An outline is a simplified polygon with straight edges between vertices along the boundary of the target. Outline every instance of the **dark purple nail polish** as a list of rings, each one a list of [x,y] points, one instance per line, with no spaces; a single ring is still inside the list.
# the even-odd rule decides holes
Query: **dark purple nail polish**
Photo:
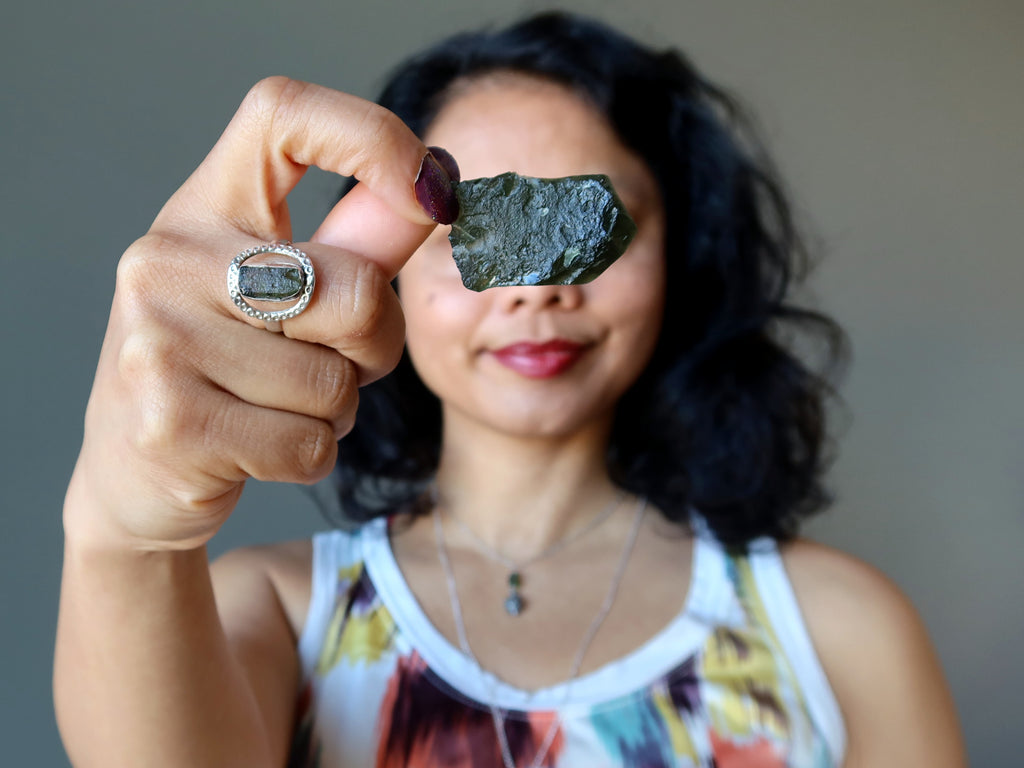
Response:
[[[453,183],[461,180],[461,172],[455,159],[445,148],[434,146],[428,146],[429,151],[448,174]]]
[[[415,184],[415,191],[418,202],[433,220],[442,224],[450,224],[458,217],[459,207],[455,192],[453,179],[432,152],[428,152],[423,158]],[[448,160],[454,161],[448,153],[444,152]]]

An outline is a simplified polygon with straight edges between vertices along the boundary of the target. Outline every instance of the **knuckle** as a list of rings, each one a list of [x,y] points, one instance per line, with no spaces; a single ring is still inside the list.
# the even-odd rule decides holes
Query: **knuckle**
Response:
[[[152,271],[159,261],[159,254],[165,250],[165,236],[150,233],[135,241],[123,254],[118,264],[116,278],[118,291],[124,293],[136,293],[147,288],[153,281]]]
[[[320,360],[310,368],[310,388],[314,395],[315,414],[324,418],[332,419],[347,411],[356,389],[356,378],[354,368],[350,361],[339,355],[330,355],[326,361]]]
[[[177,345],[164,334],[140,330],[129,335],[122,343],[118,353],[117,363],[119,376],[126,386],[136,413],[134,439],[136,447],[146,453],[180,450],[189,433],[189,425],[196,412],[196,384],[189,377],[177,350]]]
[[[323,340],[326,345],[332,347],[353,363],[356,372],[357,386],[361,386],[385,374],[398,364],[404,347],[404,333],[405,321],[398,298],[387,275],[379,265],[369,260],[357,260],[343,279],[337,282],[337,299],[329,303],[333,314],[330,320],[331,336]]]
[[[244,115],[265,128],[269,132],[271,127],[283,113],[289,112],[294,104],[309,89],[309,84],[283,76],[276,75],[261,79],[251,88],[243,102],[242,109]]]
[[[388,141],[388,137],[391,136],[396,127],[397,118],[392,112],[374,103],[367,103],[361,119],[360,134],[378,146]]]
[[[398,317],[398,321],[399,330],[394,339],[394,343],[384,346],[382,353],[382,367],[384,373],[392,370],[399,364],[405,348],[405,326],[404,315],[399,313]]]
[[[318,421],[307,429],[295,445],[294,458],[296,476],[305,482],[316,482],[324,478],[330,471],[333,466],[337,452],[337,445],[332,426],[326,422]]]
[[[176,365],[174,361],[174,345],[164,342],[163,335],[144,328],[137,328],[122,341],[118,354],[118,370],[123,380],[140,384],[152,383],[158,385],[167,381]]]
[[[372,261],[365,260],[358,263],[350,291],[347,294],[347,301],[342,304],[342,327],[346,329],[346,339],[356,343],[373,338],[384,325],[388,308],[387,293],[391,290],[389,280],[381,268]]]
[[[358,175],[365,180],[373,178],[379,166],[378,158],[391,156],[398,141],[397,136],[409,130],[402,121],[391,111],[375,103],[367,103],[360,119],[357,132],[361,140],[356,148],[353,164]]]
[[[279,102],[282,94],[286,92],[291,88],[294,81],[287,77],[279,75],[272,75],[261,79],[252,86],[243,102],[243,107],[252,110],[256,114],[272,113]]]
[[[135,399],[138,415],[134,441],[135,445],[143,454],[152,455],[182,452],[188,444],[190,431],[188,425],[188,418],[196,416],[194,408],[187,406],[186,399],[178,388],[164,383],[157,377],[150,377],[154,384],[137,392]]]
[[[184,244],[176,237],[167,233],[151,232],[134,242],[124,253],[118,263],[116,273],[115,300],[119,306],[134,313],[150,305],[163,293],[162,288],[176,282],[167,278],[167,272],[177,261]]]
[[[359,398],[358,391],[356,388],[350,401],[350,407],[344,412],[335,417],[332,421],[335,440],[340,440],[354,428],[355,424]]]

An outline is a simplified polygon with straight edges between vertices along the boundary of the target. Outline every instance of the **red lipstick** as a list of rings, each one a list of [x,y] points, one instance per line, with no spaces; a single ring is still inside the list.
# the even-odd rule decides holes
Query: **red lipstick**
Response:
[[[499,363],[521,375],[536,379],[545,379],[559,375],[573,365],[582,355],[586,348],[583,344],[562,339],[554,339],[543,343],[527,342],[518,342],[490,352]]]

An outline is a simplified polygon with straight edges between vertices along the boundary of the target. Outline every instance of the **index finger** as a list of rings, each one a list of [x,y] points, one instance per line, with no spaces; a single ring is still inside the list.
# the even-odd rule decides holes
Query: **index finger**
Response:
[[[254,85],[210,154],[162,210],[157,223],[173,224],[183,213],[193,226],[198,215],[224,223],[264,241],[292,237],[285,198],[311,165],[346,176],[355,176],[389,207],[396,211],[413,233],[438,222],[417,199],[415,185],[428,149],[396,115],[374,103],[324,87],[274,76]]]

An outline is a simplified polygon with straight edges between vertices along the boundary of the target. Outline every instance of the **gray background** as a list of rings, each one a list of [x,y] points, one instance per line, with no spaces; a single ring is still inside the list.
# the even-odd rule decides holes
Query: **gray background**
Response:
[[[955,1],[783,2],[603,2],[565,4],[603,17],[656,44],[682,46],[714,78],[733,87],[754,107],[805,218],[821,241],[825,257],[811,292],[848,327],[856,358],[844,388],[848,412],[835,477],[840,503],[809,532],[884,569],[912,596],[930,627],[954,690],[975,766],[1020,766],[1020,718],[1024,710],[1024,571],[1020,549],[1024,539],[1024,312],[1020,298],[1024,277],[1018,226],[1024,212],[1024,3]],[[491,6],[463,0],[365,2],[184,0],[145,3],[100,1],[7,5],[1,37],[3,171],[0,175],[3,291],[2,480],[0,764],[15,766],[66,766],[53,721],[49,677],[60,567],[62,494],[80,442],[82,415],[105,322],[117,258],[212,144],[250,84],[266,74],[283,73],[368,96],[400,56],[460,27],[513,18],[544,5],[508,1]],[[246,542],[305,535],[321,525],[313,503],[299,488],[248,488],[242,508],[216,543],[216,550]],[[311,232],[338,182],[317,172],[293,196],[297,240]]]

